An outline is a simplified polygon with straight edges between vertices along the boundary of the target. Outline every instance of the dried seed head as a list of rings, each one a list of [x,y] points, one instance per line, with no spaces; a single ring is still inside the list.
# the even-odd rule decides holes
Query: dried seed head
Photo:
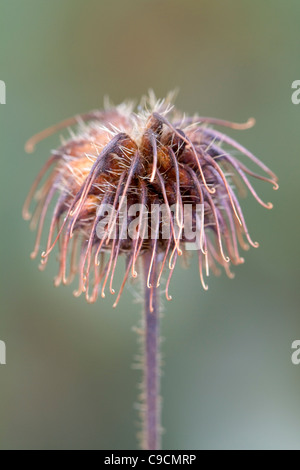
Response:
[[[205,290],[204,270],[207,276],[210,268],[218,275],[220,265],[224,267],[227,274],[233,277],[228,265],[242,263],[243,259],[239,253],[239,245],[244,249],[259,245],[251,239],[236,193],[243,183],[250,191],[259,204],[270,210],[273,204],[262,202],[248,178],[252,177],[271,183],[274,189],[278,188],[276,175],[250,152],[234,140],[210,126],[215,125],[238,129],[247,129],[254,124],[253,118],[243,125],[206,117],[184,117],[166,100],[156,101],[151,94],[137,114],[133,112],[133,106],[128,104],[93,112],[70,119],[37,135],[27,143],[26,150],[31,152],[38,141],[67,126],[77,125],[78,130],[52,154],[35,181],[24,206],[24,219],[31,219],[31,227],[37,227],[37,236],[32,258],[36,257],[39,251],[42,232],[48,209],[54,203],[46,250],[42,254],[41,267],[45,267],[49,256],[55,245],[59,246],[60,269],[54,285],[69,284],[78,273],[79,286],[75,293],[76,297],[84,292],[89,302],[95,302],[99,292],[104,298],[106,285],[114,293],[113,280],[118,258],[123,252],[127,259],[125,276],[115,303],[117,304],[129,276],[136,277],[137,260],[146,252],[152,253],[147,283],[150,289],[159,285],[164,270],[169,270],[166,291],[167,300],[171,298],[168,292],[170,281],[178,256],[187,255],[192,246],[198,252],[200,279]],[[264,174],[257,174],[234,156],[232,149],[250,159]],[[33,196],[38,201],[33,216],[28,212]],[[160,273],[154,278],[154,272]]]

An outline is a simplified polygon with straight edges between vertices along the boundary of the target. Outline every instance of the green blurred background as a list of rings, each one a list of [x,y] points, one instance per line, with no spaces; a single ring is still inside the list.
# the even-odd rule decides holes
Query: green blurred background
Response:
[[[35,238],[21,217],[21,208],[31,182],[52,148],[58,146],[59,138],[55,136],[40,144],[33,155],[25,155],[24,143],[32,134],[71,115],[102,106],[106,94],[117,104],[126,98],[138,99],[152,87],[160,98],[177,86],[180,90],[176,103],[185,112],[242,121],[255,116],[258,124],[251,131],[228,131],[261,158],[280,176],[280,190],[274,193],[269,185],[257,185],[264,199],[274,201],[274,211],[265,210],[250,196],[242,202],[251,232],[261,247],[247,252],[245,265],[235,268],[236,279],[210,277],[208,293],[201,290],[195,259],[188,271],[177,268],[172,285],[173,301],[165,305],[163,324],[165,373],[162,380],[164,439],[164,449],[300,449],[300,368],[291,364],[291,342],[300,338],[299,292],[299,228],[298,211],[300,158],[299,153],[300,107],[291,103],[291,83],[300,77],[300,4],[298,0],[228,0],[224,1],[134,0],[103,1],[89,0],[0,0],[0,77],[7,85],[7,105],[0,105],[1,191],[1,296],[0,337],[7,345],[7,366],[0,366],[0,449],[136,449],[137,415],[134,406],[138,392],[139,372],[132,368],[137,349],[136,336],[132,329],[138,322],[140,309],[131,290],[127,289],[117,309],[113,310],[110,296],[92,306],[72,297],[72,288],[54,288],[55,261],[43,274],[29,257]]]

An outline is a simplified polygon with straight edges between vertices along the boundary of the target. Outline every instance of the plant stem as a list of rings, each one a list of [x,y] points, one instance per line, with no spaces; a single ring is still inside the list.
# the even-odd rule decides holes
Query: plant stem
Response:
[[[144,338],[144,381],[145,407],[143,427],[143,445],[146,450],[160,450],[161,428],[161,415],[160,392],[160,356],[159,352],[160,346],[160,336],[159,332],[160,328],[159,309],[159,288],[155,287],[147,288],[147,279],[151,261],[151,256],[147,254],[143,255],[144,280],[145,290],[144,297],[145,301],[144,314],[145,340]],[[151,271],[154,275],[150,277],[154,280],[153,285],[155,285],[156,281],[155,271]],[[155,265],[152,269],[155,270]]]

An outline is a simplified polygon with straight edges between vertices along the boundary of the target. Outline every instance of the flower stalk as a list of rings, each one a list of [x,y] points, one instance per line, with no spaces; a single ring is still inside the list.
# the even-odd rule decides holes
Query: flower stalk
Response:
[[[143,446],[145,450],[159,450],[161,445],[161,409],[160,386],[160,328],[159,305],[159,288],[155,286],[147,288],[147,280],[151,262],[151,256],[146,253],[143,257],[144,283],[145,287],[144,302],[144,326],[145,330],[144,343],[144,358],[143,362],[144,366],[144,397],[145,403],[143,425]]]

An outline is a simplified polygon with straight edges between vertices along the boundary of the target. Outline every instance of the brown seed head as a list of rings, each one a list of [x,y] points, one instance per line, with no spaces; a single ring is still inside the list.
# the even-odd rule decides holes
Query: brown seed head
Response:
[[[70,119],[35,136],[26,145],[27,151],[32,151],[39,140],[64,127],[77,124],[79,130],[53,152],[34,183],[24,206],[24,219],[31,219],[31,227],[37,227],[37,236],[32,258],[37,256],[48,208],[54,203],[46,250],[42,254],[41,268],[45,267],[49,256],[55,245],[59,247],[60,269],[54,285],[69,284],[77,273],[79,277],[79,286],[75,293],[76,297],[84,292],[89,302],[95,302],[100,291],[104,298],[106,285],[114,293],[113,282],[118,256],[123,253],[127,259],[125,276],[115,303],[116,306],[129,276],[137,277],[136,267],[139,257],[146,252],[151,252],[151,264],[148,275],[148,288],[159,285],[164,269],[169,271],[165,297],[171,298],[168,292],[170,281],[178,256],[188,256],[187,243],[193,242],[198,254],[200,278],[205,290],[204,270],[207,276],[210,268],[218,275],[220,264],[231,278],[229,264],[241,264],[243,260],[239,253],[239,245],[244,249],[259,245],[251,239],[236,193],[242,184],[248,188],[259,204],[268,209],[272,208],[272,204],[263,202],[257,194],[248,177],[252,177],[271,183],[274,189],[278,188],[276,175],[250,152],[234,140],[210,126],[216,125],[237,129],[247,129],[254,124],[253,118],[243,125],[205,117],[183,117],[165,100],[157,102],[150,97],[149,103],[136,115],[130,105],[122,105],[102,111],[96,111]],[[229,149],[244,155],[265,174],[257,174],[234,156]],[[33,216],[28,212],[33,196],[38,201]],[[187,224],[192,229],[193,237],[187,236]],[[188,219],[185,211],[188,206],[191,211]],[[165,227],[169,228],[168,237],[164,236]],[[103,229],[99,237],[99,226]],[[123,209],[126,201],[126,215]],[[154,279],[154,272],[160,273]],[[130,210],[138,206],[136,212]]]

